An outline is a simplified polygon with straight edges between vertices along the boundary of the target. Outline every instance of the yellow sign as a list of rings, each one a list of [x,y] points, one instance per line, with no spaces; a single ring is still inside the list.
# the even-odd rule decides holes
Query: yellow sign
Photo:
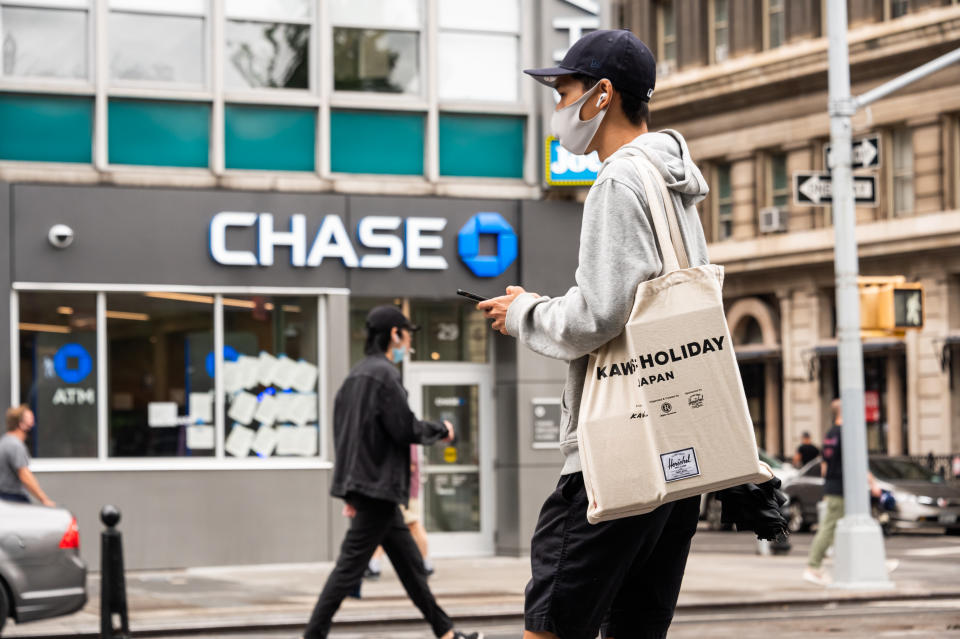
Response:
[[[453,464],[457,462],[458,456],[456,447],[449,446],[444,449],[444,462]]]

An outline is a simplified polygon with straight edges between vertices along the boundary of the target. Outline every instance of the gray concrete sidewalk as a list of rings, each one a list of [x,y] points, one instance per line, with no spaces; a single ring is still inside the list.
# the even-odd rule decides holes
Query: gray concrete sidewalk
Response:
[[[197,628],[287,627],[305,622],[333,564],[216,567],[171,571],[131,572],[126,576],[132,630],[137,631]],[[695,551],[689,559],[679,606],[688,609],[784,602],[819,602],[868,597],[918,597],[960,595],[956,559],[942,563],[905,559],[894,574],[895,589],[872,593],[851,592],[814,586],[800,580],[806,554],[796,553],[781,557]],[[438,600],[453,618],[519,615],[522,611],[524,587],[529,576],[529,558],[494,557],[475,559],[436,559],[436,573],[429,582]],[[335,620],[355,622],[420,618],[386,561],[382,578],[364,582],[362,600],[347,599]],[[83,611],[68,617],[23,625],[10,624],[4,637],[38,637],[62,634],[95,634],[99,627],[99,576],[92,575],[89,584],[91,599]]]

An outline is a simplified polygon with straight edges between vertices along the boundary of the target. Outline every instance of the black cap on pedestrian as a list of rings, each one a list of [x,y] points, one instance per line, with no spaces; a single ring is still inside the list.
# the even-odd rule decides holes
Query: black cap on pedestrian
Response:
[[[411,323],[408,319],[399,309],[394,306],[388,305],[382,305],[374,308],[369,312],[366,321],[366,327],[369,333],[388,332],[394,327],[406,329],[410,331],[417,331],[420,327]]]
[[[539,69],[530,69],[523,71],[545,85],[554,87],[559,76],[575,74],[583,74],[599,80],[608,78],[617,91],[627,94],[648,103],[654,92],[656,76],[656,62],[650,49],[636,36],[628,30],[597,30],[585,35],[570,47],[559,66]]]

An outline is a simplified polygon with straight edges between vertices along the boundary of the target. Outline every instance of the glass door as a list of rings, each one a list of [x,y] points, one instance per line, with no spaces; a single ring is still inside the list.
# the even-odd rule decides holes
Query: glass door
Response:
[[[470,556],[494,554],[493,438],[492,374],[489,365],[464,363],[425,363],[411,362],[404,365],[405,384],[409,392],[410,405],[419,418],[427,420],[447,420],[454,424],[457,439],[451,443],[439,443],[421,448],[420,498],[421,518],[429,535],[431,554],[435,556]]]

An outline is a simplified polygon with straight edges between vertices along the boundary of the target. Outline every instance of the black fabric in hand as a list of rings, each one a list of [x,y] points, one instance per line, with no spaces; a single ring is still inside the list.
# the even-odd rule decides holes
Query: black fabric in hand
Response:
[[[786,495],[779,490],[781,483],[779,479],[775,478],[758,485],[749,483],[718,491],[717,496],[722,505],[721,521],[725,524],[735,524],[739,530],[751,530],[757,534],[758,539],[773,540],[784,540],[788,534],[787,520],[780,508],[788,501]]]

